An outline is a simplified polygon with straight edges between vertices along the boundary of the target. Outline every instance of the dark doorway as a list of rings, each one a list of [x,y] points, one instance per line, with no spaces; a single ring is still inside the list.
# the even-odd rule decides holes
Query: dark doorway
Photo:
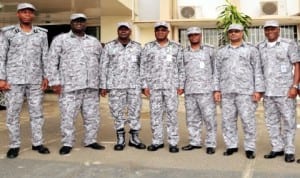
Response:
[[[70,31],[70,25],[68,24],[65,24],[61,25],[49,25],[39,26],[48,30],[48,41],[50,45],[54,37],[62,33],[65,33]],[[98,26],[89,26],[88,28],[87,26],[86,33],[88,34],[94,36],[100,41],[100,27]]]

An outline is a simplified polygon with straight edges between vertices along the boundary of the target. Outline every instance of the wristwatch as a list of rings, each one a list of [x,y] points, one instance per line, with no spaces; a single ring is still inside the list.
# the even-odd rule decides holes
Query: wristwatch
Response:
[[[300,87],[296,84],[294,84],[290,87],[293,88],[299,89],[298,88]]]

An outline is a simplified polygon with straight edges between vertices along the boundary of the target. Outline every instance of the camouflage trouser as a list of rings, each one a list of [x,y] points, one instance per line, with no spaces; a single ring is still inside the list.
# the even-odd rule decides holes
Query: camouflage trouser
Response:
[[[6,109],[7,119],[6,123],[9,131],[9,138],[10,140],[9,147],[12,148],[20,147],[21,142],[20,137],[20,114],[24,100],[24,95],[26,95],[29,109],[31,129],[32,133],[32,145],[37,146],[43,144],[43,138],[42,129],[44,122],[42,105],[43,99],[43,92],[40,85],[11,85],[11,89],[6,92],[5,94],[7,110]]]
[[[201,144],[201,135],[203,122],[204,122],[206,129],[206,136],[205,143],[206,147],[216,147],[216,133],[217,129],[216,112],[216,108],[212,93],[208,93],[210,94],[189,94],[185,95],[186,118],[188,131],[189,131],[189,136],[190,144],[196,146],[200,146]]]
[[[252,96],[250,95],[236,94],[232,93],[230,94],[222,94],[222,104],[221,102],[222,110],[222,127],[225,144],[227,148],[237,148],[238,146],[237,120],[239,114],[241,119],[244,132],[244,144],[245,150],[254,151],[256,150],[256,127],[255,112],[258,104],[252,101]]]
[[[65,146],[70,146],[72,147],[75,141],[75,121],[80,110],[83,118],[83,122],[85,130],[85,134],[83,144],[88,145],[97,141],[97,137],[100,120],[99,109],[99,91],[96,89],[81,89],[83,90],[78,90],[70,92],[65,92],[60,95],[59,102],[61,113],[61,121],[62,143]]]
[[[140,130],[141,125],[140,122],[141,99],[141,89],[114,89],[109,91],[109,105],[111,113],[114,119],[114,126],[116,130],[123,129],[126,123],[127,122],[128,122],[131,129],[136,130]],[[128,119],[126,122],[126,112],[127,111]]]
[[[280,151],[284,150],[288,154],[294,154],[295,152],[294,140],[296,131],[296,100],[285,97],[272,97],[264,96],[265,119],[266,125],[271,139],[272,151]],[[282,127],[282,132],[281,130]]]
[[[179,141],[178,128],[178,120],[177,116],[178,102],[177,90],[175,89],[169,89],[167,90],[163,89],[159,89],[157,90],[151,90],[150,93],[150,103],[151,125],[153,137],[152,140],[152,144],[162,144],[164,135],[163,128],[163,117],[164,109],[166,112],[166,119],[168,138],[168,143],[171,145],[177,145],[178,141]]]

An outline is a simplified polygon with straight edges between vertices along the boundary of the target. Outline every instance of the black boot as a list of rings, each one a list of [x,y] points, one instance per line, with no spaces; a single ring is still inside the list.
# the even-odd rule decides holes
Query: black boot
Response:
[[[114,150],[119,151],[123,150],[125,146],[125,132],[124,128],[117,130],[117,143],[118,144],[114,145]]]
[[[145,149],[146,147],[146,145],[142,143],[141,142],[138,137],[138,130],[133,130],[131,129],[129,133],[131,134],[129,141],[129,146],[136,147],[134,148],[141,149]]]

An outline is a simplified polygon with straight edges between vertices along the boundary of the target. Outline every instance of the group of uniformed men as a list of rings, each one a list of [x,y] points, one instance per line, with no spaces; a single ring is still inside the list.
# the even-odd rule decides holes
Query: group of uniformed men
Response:
[[[126,22],[120,22],[117,26],[118,38],[105,44],[103,50],[99,40],[85,33],[87,17],[81,13],[72,14],[70,18],[70,32],[59,35],[53,40],[48,51],[47,30],[32,25],[36,9],[32,4],[22,3],[17,6],[17,14],[20,24],[2,28],[0,39],[0,89],[5,91],[5,95],[7,111],[7,124],[10,142],[7,157],[14,158],[18,156],[21,143],[20,138],[20,114],[25,95],[28,101],[32,134],[32,149],[42,154],[50,153],[49,149],[43,145],[42,127],[44,122],[42,107],[43,97],[43,92],[49,85],[59,96],[59,102],[61,117],[62,146],[59,151],[62,156],[71,152],[75,139],[75,130],[74,123],[80,110],[85,128],[84,146],[99,150],[106,148],[96,142],[100,122],[99,105],[99,94],[104,97],[109,94],[109,107],[113,118],[117,139],[114,149],[118,151],[123,150],[125,146],[125,124],[129,123],[130,131],[129,145],[138,149],[146,149],[146,145],[141,142],[138,135],[140,129],[141,93],[150,98],[150,114],[152,134],[152,143],[147,147],[147,151],[155,151],[164,147],[163,116],[165,112],[169,147],[169,152],[174,153],[179,152],[178,119],[177,120],[178,95],[185,94],[186,120],[189,136],[189,144],[181,148],[185,151],[199,149],[203,146],[201,138],[202,125],[205,125],[206,133],[205,145],[207,154],[215,154],[217,126],[216,115],[216,103],[220,102],[222,110],[222,131],[226,147],[223,156],[228,156],[238,151],[237,117],[240,116],[245,135],[244,143],[246,158],[251,159],[255,158],[256,144],[256,123],[255,114],[257,103],[263,95],[264,103],[266,124],[270,136],[272,148],[271,152],[263,156],[267,159],[285,155],[285,162],[295,162],[295,151],[294,140],[296,128],[296,100],[299,78],[299,63],[300,59],[297,45],[294,41],[280,37],[280,30],[278,22],[273,20],[265,21],[264,30],[267,39],[255,46],[243,41],[243,26],[239,24],[231,24],[227,32],[229,43],[218,50],[201,42],[202,34],[200,27],[191,27],[186,30],[191,45],[183,49],[179,43],[168,39],[169,24],[165,22],[156,22],[154,28],[155,40],[148,43],[142,48],[140,44],[130,39],[131,31],[131,25]]]

